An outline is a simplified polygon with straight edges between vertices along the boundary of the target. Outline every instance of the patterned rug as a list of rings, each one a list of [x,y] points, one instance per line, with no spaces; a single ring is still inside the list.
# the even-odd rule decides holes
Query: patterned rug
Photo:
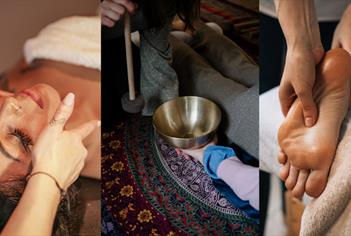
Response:
[[[240,37],[249,42],[255,45],[258,45],[259,33],[259,19],[258,15],[259,11],[259,0],[201,0],[201,18],[205,21],[212,21],[217,23],[223,28],[225,33],[229,34],[233,33],[235,36]]]
[[[204,172],[200,164],[177,155],[174,149],[154,134],[150,118],[134,116],[127,120],[129,121],[118,124],[114,129],[103,134],[102,160],[103,188],[102,192],[103,204],[103,213],[102,232],[106,235],[120,235],[124,232],[131,235],[254,235],[258,235],[258,225],[242,211],[233,206],[220,194],[215,189],[210,179]]]

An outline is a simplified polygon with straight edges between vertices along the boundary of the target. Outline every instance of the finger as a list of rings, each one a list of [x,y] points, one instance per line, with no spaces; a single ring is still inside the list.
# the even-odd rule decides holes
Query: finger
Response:
[[[191,158],[192,157],[187,154],[183,153],[183,157],[187,160],[190,160]]]
[[[81,138],[82,139],[86,138],[87,136],[93,132],[96,128],[101,126],[101,122],[96,120],[92,120],[92,121],[87,122],[76,128],[71,130],[71,132],[78,134]]]
[[[351,37],[347,42],[343,43],[342,48],[346,50],[350,55],[351,53]]]
[[[292,190],[296,184],[297,179],[299,172],[299,170],[293,166],[290,165],[289,175],[286,180],[285,183],[285,185],[288,190]]]
[[[331,48],[333,49],[336,48],[340,48],[341,46],[339,39],[334,35],[332,42]]]
[[[129,13],[134,13],[137,8],[137,4],[136,4],[129,0],[112,0],[113,2],[123,5],[124,9],[125,7]]]
[[[123,15],[126,11],[126,10],[122,5],[116,4],[112,2],[107,2],[109,3],[105,6],[107,10],[111,11],[112,12],[116,13],[120,15]]]
[[[103,16],[101,18],[102,25],[104,25],[108,27],[113,27],[115,25],[115,21],[112,20],[107,17]]]
[[[282,112],[285,117],[287,115],[290,108],[294,101],[295,101],[296,97],[293,91],[293,89],[291,85],[287,83],[283,82],[282,82],[279,88],[279,98]]]
[[[340,42],[338,42],[340,41],[334,38],[332,44],[331,48],[333,49],[336,48],[340,48],[341,46]]]
[[[303,110],[304,120],[306,128],[307,127],[311,127],[316,123],[317,117],[317,108],[315,103],[313,99],[312,92],[312,88],[308,88],[306,85],[303,89],[297,89],[296,92],[299,99],[300,99]]]
[[[278,162],[281,164],[285,164],[287,160],[287,157],[284,152],[280,151],[278,155]]]
[[[175,150],[178,156],[180,156],[182,153],[181,149],[175,148]]]
[[[59,130],[62,130],[65,124],[71,115],[73,111],[75,95],[72,93],[68,93],[61,103],[56,112],[52,120],[50,121],[49,126],[55,128]]]
[[[103,16],[106,17],[115,22],[119,20],[123,14],[124,13],[120,13],[110,10],[106,10],[103,12]]]
[[[305,191],[305,187],[306,183],[309,173],[309,171],[307,170],[301,170],[299,173],[299,174],[296,185],[295,186],[292,191],[293,196],[299,199],[301,199]]]

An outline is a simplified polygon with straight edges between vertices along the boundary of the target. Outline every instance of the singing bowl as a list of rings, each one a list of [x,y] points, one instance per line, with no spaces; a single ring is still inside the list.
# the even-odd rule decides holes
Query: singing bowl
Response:
[[[176,148],[187,149],[195,149],[203,146],[210,142],[214,137],[221,120],[221,111],[215,103],[205,98],[194,96],[185,96],[183,97],[178,97],[162,104],[156,109],[153,115],[153,125],[157,133],[167,142]]]

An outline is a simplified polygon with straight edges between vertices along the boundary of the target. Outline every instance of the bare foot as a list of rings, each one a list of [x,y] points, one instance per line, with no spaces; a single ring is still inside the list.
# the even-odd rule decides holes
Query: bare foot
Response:
[[[286,177],[286,182],[288,189],[295,190],[296,195],[300,195],[303,185],[307,194],[313,197],[317,197],[322,193],[325,188],[330,167],[334,157],[341,125],[350,104],[351,57],[344,49],[334,49],[327,52],[321,63],[318,67],[316,83],[313,92],[315,101],[319,109],[319,116],[316,124],[310,128],[305,127],[304,123],[301,103],[297,99],[291,107],[287,116],[280,128],[278,134],[279,145],[282,149],[290,166],[285,165],[282,170],[281,177]]]

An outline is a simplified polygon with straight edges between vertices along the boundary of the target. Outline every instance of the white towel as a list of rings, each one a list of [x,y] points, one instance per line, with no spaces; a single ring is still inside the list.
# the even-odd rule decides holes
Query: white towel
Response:
[[[280,149],[278,143],[278,130],[280,126],[283,121],[284,117],[280,109],[279,103],[278,92],[278,87],[277,87],[266,92],[259,97],[259,137],[259,151],[260,169],[265,171],[269,173],[279,174],[280,167],[281,167],[277,160],[277,156]]]
[[[351,235],[351,108],[349,111],[344,121],[341,133],[340,142],[337,148],[336,155],[331,168],[327,185],[324,191],[318,198],[314,200],[306,207],[302,218],[300,235],[331,235],[346,236]]]
[[[30,63],[35,59],[47,59],[69,63],[95,69],[101,70],[101,21],[100,16],[73,16],[71,17],[67,17],[50,24],[40,31],[37,36],[26,41],[24,47],[24,54],[26,62]]]

